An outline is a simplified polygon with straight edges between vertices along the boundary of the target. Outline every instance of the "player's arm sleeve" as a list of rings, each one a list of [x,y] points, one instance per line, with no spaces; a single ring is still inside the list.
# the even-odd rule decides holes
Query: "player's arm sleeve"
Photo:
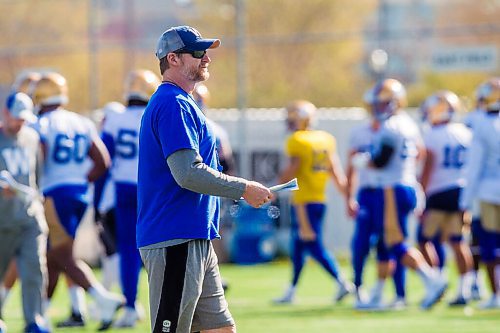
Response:
[[[389,162],[395,151],[395,147],[393,141],[389,139],[382,139],[379,148],[372,156],[372,162],[374,167],[377,168],[382,168],[386,166]]]
[[[226,175],[210,167],[204,163],[202,158],[194,149],[181,149],[168,156],[167,163],[176,182],[183,188],[196,192],[204,194],[226,197],[236,200],[240,199],[245,191],[247,182],[242,178]]]

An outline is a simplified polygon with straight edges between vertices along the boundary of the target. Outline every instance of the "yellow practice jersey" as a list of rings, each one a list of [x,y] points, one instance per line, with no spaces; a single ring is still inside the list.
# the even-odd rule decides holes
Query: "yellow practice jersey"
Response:
[[[314,202],[326,202],[326,186],[331,174],[331,169],[330,156],[334,154],[336,147],[336,142],[334,137],[327,132],[315,130],[316,131],[309,130],[305,131],[296,131],[289,137],[286,143],[286,153],[291,157],[295,157],[300,159],[300,167],[296,176],[298,181],[299,190],[292,192],[292,203],[299,204]]]

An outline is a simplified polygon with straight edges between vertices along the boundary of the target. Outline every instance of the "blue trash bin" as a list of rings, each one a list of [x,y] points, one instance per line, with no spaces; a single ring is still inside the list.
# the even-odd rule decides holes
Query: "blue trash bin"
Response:
[[[279,215],[279,209],[275,206],[268,204],[260,208],[254,208],[245,203],[241,202],[232,207],[231,215],[234,217],[234,231],[231,243],[231,260],[238,264],[253,264],[271,261],[275,258],[277,250],[276,229],[275,220]]]

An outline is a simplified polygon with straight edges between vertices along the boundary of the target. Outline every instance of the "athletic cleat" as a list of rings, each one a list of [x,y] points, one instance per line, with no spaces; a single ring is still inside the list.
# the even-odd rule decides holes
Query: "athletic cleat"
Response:
[[[291,304],[295,302],[294,296],[287,295],[281,296],[283,297],[273,299],[273,303],[278,304]]]
[[[447,281],[440,277],[433,280],[431,284],[427,287],[427,291],[426,295],[424,299],[421,303],[421,308],[425,310],[429,309],[437,303],[441,298],[446,290],[448,286]]]
[[[362,303],[357,304],[356,308],[357,310],[366,311],[383,311],[388,309],[388,307],[383,300],[382,294],[381,293],[378,293],[371,295],[370,300],[369,298],[368,302]]]
[[[403,310],[407,308],[407,303],[405,298],[401,297],[397,297],[394,301],[389,304],[388,307],[393,310]]]
[[[112,324],[112,321],[101,321],[100,325],[97,330],[98,331],[103,332],[101,331],[105,331],[111,328]]]
[[[98,331],[104,331],[110,328],[112,324],[113,318],[118,309],[120,309],[124,304],[123,298],[114,295],[109,292],[106,296],[102,297],[96,298],[96,304],[99,310],[100,317],[101,321],[101,325],[98,329]]]
[[[500,297],[498,296],[493,295],[490,299],[479,304],[478,308],[481,309],[485,310],[490,309],[496,309],[500,308]]]
[[[291,287],[289,287],[285,292],[283,296],[278,298],[273,299],[273,303],[276,304],[290,304],[294,303],[295,297],[295,288]]]
[[[464,306],[468,304],[468,300],[466,299],[462,296],[457,296],[456,298],[448,303],[448,305],[452,307],[457,306]]]
[[[74,312],[72,312],[70,316],[70,317],[63,321],[57,323],[56,326],[58,328],[82,327],[84,327],[85,326],[85,322],[82,315]]]
[[[50,333],[52,332],[48,329],[40,326],[35,323],[32,323],[25,327],[24,333]]]
[[[354,294],[356,289],[354,285],[350,282],[346,282],[343,284],[339,285],[338,291],[337,292],[334,298],[335,303],[338,303],[342,301],[346,296],[350,294]]]
[[[3,320],[1,318],[0,321],[0,333],[6,333],[7,331],[7,326]]]
[[[477,301],[482,299],[482,292],[480,287],[478,283],[476,282],[471,285],[471,300]]]
[[[129,307],[125,307],[121,315],[112,325],[115,328],[130,328],[135,327],[136,323],[140,318],[138,311],[136,311],[136,309]]]

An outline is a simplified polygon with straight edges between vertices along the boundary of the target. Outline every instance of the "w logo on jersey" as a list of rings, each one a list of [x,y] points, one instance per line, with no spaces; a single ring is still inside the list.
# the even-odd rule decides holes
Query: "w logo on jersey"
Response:
[[[1,151],[2,156],[4,160],[8,171],[14,176],[21,175],[25,175],[29,173],[29,163],[28,154],[25,149],[17,148],[6,148]]]

